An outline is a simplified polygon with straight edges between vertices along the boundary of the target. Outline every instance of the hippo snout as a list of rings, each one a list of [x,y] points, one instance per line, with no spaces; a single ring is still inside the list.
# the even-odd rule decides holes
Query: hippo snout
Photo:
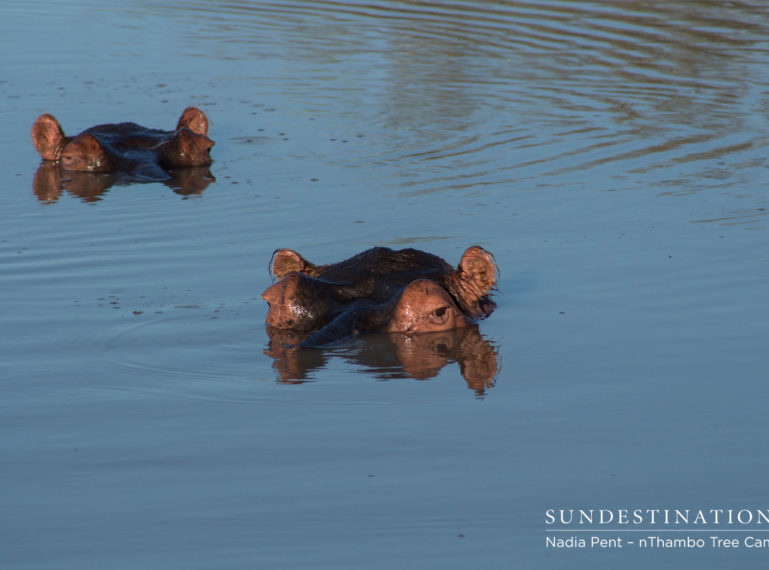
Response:
[[[270,287],[263,293],[262,298],[268,303],[269,308],[266,320],[268,325],[281,329],[292,329],[306,331],[311,330],[317,326],[318,315],[325,314],[329,311],[329,300],[318,290],[319,285],[316,281],[297,272],[290,272],[282,279]]]

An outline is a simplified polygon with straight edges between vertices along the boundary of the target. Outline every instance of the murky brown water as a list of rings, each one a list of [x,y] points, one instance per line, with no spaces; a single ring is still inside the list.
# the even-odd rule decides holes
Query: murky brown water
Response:
[[[588,568],[765,567],[761,551],[558,551],[544,547],[546,508],[764,508],[768,456],[760,438],[766,427],[769,250],[767,240],[769,7],[760,2],[170,2],[77,2],[5,3],[0,8],[0,114],[3,118],[0,250],[0,505],[0,566],[11,568],[247,568],[549,568],[565,565]],[[455,264],[466,247],[476,242],[494,253],[501,270],[497,311],[471,335],[449,335],[406,347],[395,338],[373,335],[327,351],[288,353],[269,343],[260,293],[270,282],[266,266],[276,247],[291,247],[317,263],[335,262],[374,245],[424,248]],[[129,121],[169,129],[187,105],[198,105],[210,116],[215,160],[209,172],[171,183],[117,184],[45,177],[28,136],[31,123],[43,112],[53,113],[70,134],[99,123]]]

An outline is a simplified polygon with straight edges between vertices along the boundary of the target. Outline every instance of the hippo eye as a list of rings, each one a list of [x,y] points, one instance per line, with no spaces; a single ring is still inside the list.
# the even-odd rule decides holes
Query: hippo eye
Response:
[[[442,323],[446,321],[447,317],[447,312],[449,308],[448,306],[443,306],[435,310],[430,313],[430,318],[435,321]]]

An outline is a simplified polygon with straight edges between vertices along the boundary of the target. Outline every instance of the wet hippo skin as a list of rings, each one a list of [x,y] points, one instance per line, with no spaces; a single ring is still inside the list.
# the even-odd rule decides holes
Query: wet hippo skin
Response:
[[[207,135],[208,121],[204,113],[195,107],[189,107],[182,113],[175,130],[170,131],[148,128],[129,122],[94,126],[73,137],[67,137],[58,122],[51,114],[41,115],[33,124],[31,132],[32,141],[45,163],[53,164],[66,171],[100,173],[125,173],[137,181],[162,181],[169,178],[169,172],[179,168],[207,166],[211,164],[210,150],[214,143]]]
[[[492,255],[479,246],[472,246],[465,251],[457,267],[453,267],[437,256],[415,249],[394,250],[382,247],[372,248],[344,261],[328,265],[314,265],[289,248],[275,251],[271,264],[271,273],[279,279],[261,295],[268,303],[267,326],[275,329],[292,331],[301,340],[298,345],[308,347],[321,347],[360,333],[382,332],[410,334],[445,331],[467,327],[491,314],[496,306],[489,296],[496,283],[497,268]]]

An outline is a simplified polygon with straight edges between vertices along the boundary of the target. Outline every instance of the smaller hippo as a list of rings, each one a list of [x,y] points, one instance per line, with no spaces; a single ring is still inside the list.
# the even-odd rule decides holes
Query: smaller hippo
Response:
[[[354,334],[376,332],[405,333],[437,332],[466,327],[490,315],[496,306],[489,296],[496,283],[497,268],[491,253],[478,246],[472,246],[465,251],[456,269],[437,256],[415,249],[394,250],[383,247],[372,248],[344,261],[328,265],[314,265],[292,250],[282,249],[275,252],[271,264],[272,274],[280,280],[262,294],[269,306],[266,322],[269,327],[292,331],[304,337],[299,346],[318,347],[333,343]]]
[[[32,126],[31,134],[34,145],[45,162],[49,161],[68,171],[101,173],[112,172],[127,173],[131,181],[163,181],[170,177],[169,171],[179,168],[211,165],[210,149],[215,143],[207,137],[208,121],[204,113],[198,108],[188,107],[182,114],[174,131],[168,131],[146,128],[131,122],[93,126],[74,137],[67,137],[56,119],[50,114],[41,115]]]

